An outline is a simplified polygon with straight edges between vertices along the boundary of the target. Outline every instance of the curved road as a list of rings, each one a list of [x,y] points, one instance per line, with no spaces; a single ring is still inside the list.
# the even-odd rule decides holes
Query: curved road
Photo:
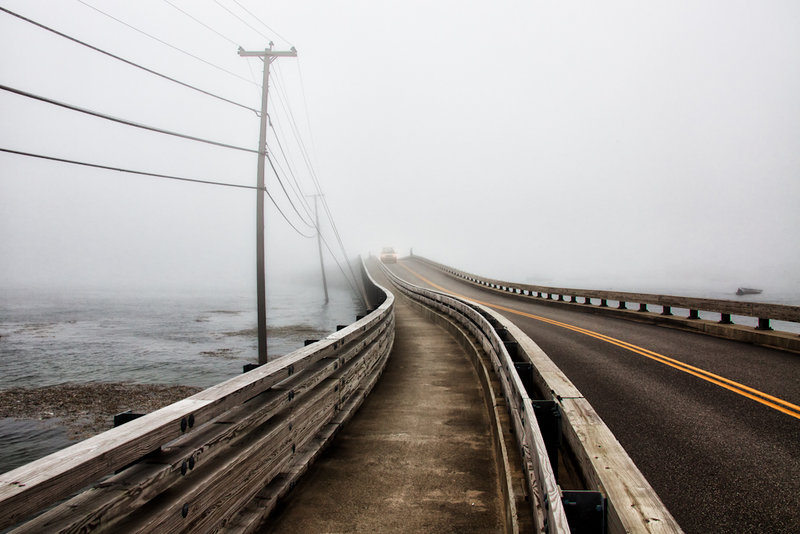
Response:
[[[411,257],[389,268],[399,276],[415,284],[454,293],[495,307],[528,334],[577,386],[601,416],[687,533],[775,533],[797,534],[800,527],[800,355],[599,315],[545,306],[481,288],[448,276]],[[670,365],[662,359],[642,355],[648,350],[757,390],[752,393],[737,386],[734,391],[686,371],[683,365]],[[609,340],[543,321],[542,317],[632,344],[646,351],[633,351]],[[764,403],[764,398],[762,392],[773,396]]]

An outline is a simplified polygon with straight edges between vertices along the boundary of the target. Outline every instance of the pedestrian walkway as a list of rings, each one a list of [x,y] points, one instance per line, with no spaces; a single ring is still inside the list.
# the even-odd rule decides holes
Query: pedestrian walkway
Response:
[[[462,348],[445,330],[429,321],[404,297],[395,291],[396,336],[393,349],[382,377],[359,411],[337,436],[327,452],[321,456],[264,526],[262,533],[420,532],[457,533],[501,532],[503,528],[503,509],[488,419],[479,382],[470,360]],[[379,283],[391,289],[388,281],[379,273],[372,272]]]

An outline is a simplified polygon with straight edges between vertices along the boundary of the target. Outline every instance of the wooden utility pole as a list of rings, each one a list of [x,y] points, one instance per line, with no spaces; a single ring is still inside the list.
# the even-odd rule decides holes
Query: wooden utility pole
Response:
[[[269,48],[262,51],[246,51],[240,47],[237,53],[242,57],[260,57],[264,63],[262,89],[262,103],[260,117],[260,131],[258,153],[257,178],[257,242],[256,246],[257,262],[257,310],[258,333],[258,365],[267,363],[266,295],[265,252],[265,243],[264,220],[265,163],[267,150],[268,90],[270,64],[276,57],[296,57],[297,53],[294,47],[287,51],[272,51],[273,42],[269,42]]]
[[[322,196],[322,194],[316,194],[312,195],[308,195],[314,197],[315,215],[315,221],[317,233],[318,246],[321,269],[325,298],[325,302],[328,303],[329,299],[327,287],[326,277],[323,260],[323,254],[321,242],[321,232],[318,214],[318,197]]]

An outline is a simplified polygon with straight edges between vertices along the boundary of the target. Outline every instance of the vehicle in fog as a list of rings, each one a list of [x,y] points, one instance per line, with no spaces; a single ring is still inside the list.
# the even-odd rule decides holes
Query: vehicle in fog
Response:
[[[393,247],[384,247],[381,252],[380,256],[380,260],[384,263],[397,263],[397,254]]]

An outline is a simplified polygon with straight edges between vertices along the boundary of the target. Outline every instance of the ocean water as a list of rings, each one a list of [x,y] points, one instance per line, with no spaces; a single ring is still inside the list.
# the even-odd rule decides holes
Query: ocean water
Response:
[[[766,303],[793,306],[800,306],[800,288],[785,289],[780,291],[772,290],[765,290],[762,294],[738,295],[732,291],[728,291],[701,289],[684,286],[666,286],[644,289],[620,289],[626,291],[679,296],[726,300],[744,303]],[[775,320],[770,320],[770,327],[777,331],[796,333],[800,333],[800,323]],[[738,325],[756,327],[758,323],[758,319],[754,317],[732,315],[731,320]],[[713,321],[720,321],[720,313],[713,312],[699,311],[699,318]],[[689,315],[689,309],[672,308],[672,314],[685,317]],[[660,306],[652,305],[648,307],[651,311],[660,313],[662,310]],[[609,306],[617,306],[617,301],[609,301]],[[594,304],[600,303],[597,299],[593,299]]]
[[[107,290],[71,291],[0,289],[0,391],[19,387],[30,388],[69,383],[120,382],[208,387],[242,373],[243,365],[257,362],[257,329],[255,296],[246,292],[213,291],[209,292],[123,293]],[[351,324],[364,309],[359,298],[346,288],[329,287],[330,301],[326,305],[321,288],[289,284],[268,289],[267,309],[269,360],[276,359],[303,346],[306,339],[319,339],[335,331],[338,324]],[[74,443],[58,419],[26,420],[0,417],[0,473],[15,468]]]
[[[257,363],[256,304],[254,295],[243,292],[170,293],[164,294],[119,293],[101,290],[65,293],[14,289],[2,291],[0,302],[0,390],[15,387],[36,387],[72,382],[124,382],[174,384],[208,387],[241,373],[243,364]],[[268,349],[270,359],[277,358],[303,346],[305,339],[318,339],[335,331],[338,324],[351,324],[362,310],[361,302],[347,289],[330,287],[330,303],[325,305],[321,287],[287,286],[270,289],[267,297]]]

